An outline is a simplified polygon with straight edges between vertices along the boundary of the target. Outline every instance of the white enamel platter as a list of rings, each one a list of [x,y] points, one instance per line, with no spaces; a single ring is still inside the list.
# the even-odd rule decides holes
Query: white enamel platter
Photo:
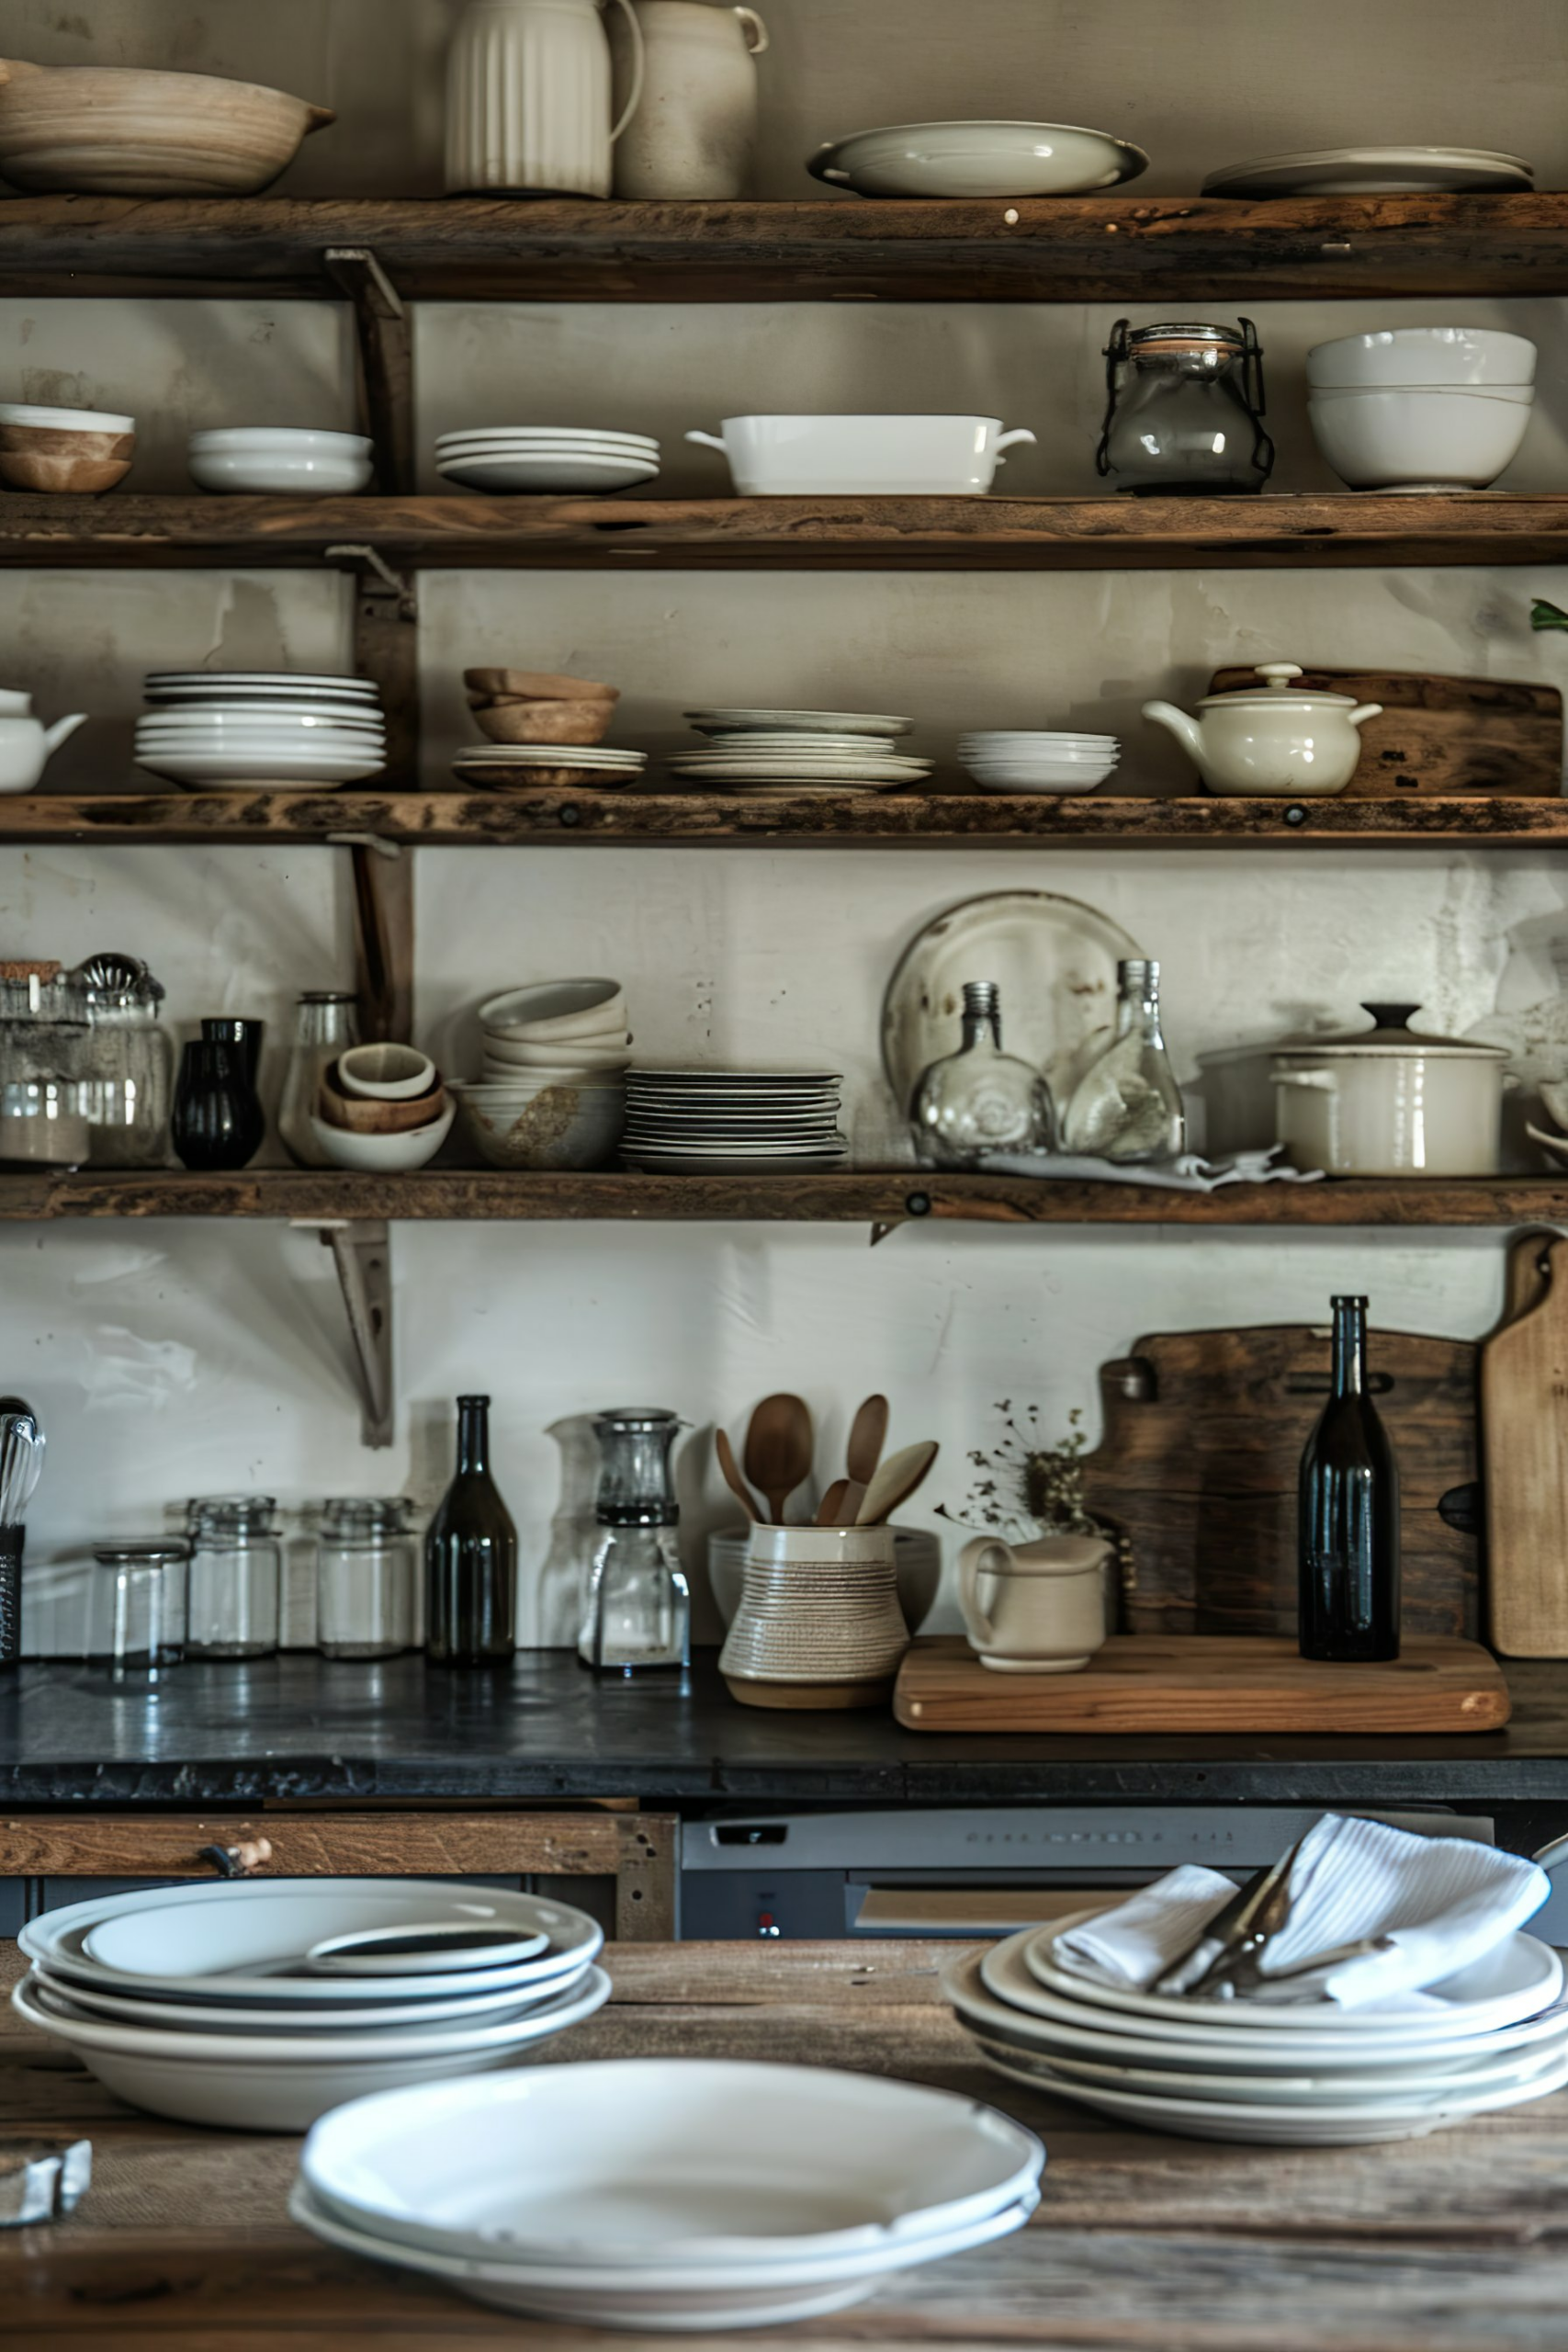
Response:
[[[1212,173],[1202,183],[1201,194],[1259,198],[1320,195],[1527,192],[1533,187],[1533,168],[1526,160],[1501,152],[1420,147],[1347,147],[1257,159]]]
[[[979,973],[999,985],[1006,1049],[1043,1071],[1057,1103],[1066,1102],[1114,1017],[1117,962],[1145,953],[1127,933],[1098,910],[1073,899],[1040,891],[1009,891],[972,899],[947,909],[910,942],[891,975],[882,1010],[883,1064],[897,1103],[907,1107],[922,1071],[958,1048],[964,983]]]
[[[1163,2020],[1186,2029],[1203,2025],[1224,2034],[1265,2032],[1307,2042],[1314,2035],[1409,2038],[1424,2043],[1451,2035],[1486,2032],[1540,2014],[1562,1995],[1563,1966],[1555,1951],[1525,1933],[1517,1933],[1473,1966],[1426,1990],[1429,2006],[1401,2011],[1382,2004],[1358,2008],[1323,2002],[1295,2005],[1213,2001],[1132,1991],[1101,1984],[1056,1966],[1050,1953],[1053,1939],[1097,1914],[1091,1910],[1044,1928],[1027,1929],[995,1949],[996,1972],[986,1978],[992,1989],[1021,1960],[1028,1974],[1059,1997],[1136,2020],[1138,2029]]]

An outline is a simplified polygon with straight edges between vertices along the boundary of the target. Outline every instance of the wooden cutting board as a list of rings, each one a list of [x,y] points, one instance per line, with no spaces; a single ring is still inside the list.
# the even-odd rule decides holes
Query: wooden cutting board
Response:
[[[1131,1540],[1135,1587],[1125,1606],[1125,1632],[1295,1636],[1297,1481],[1302,1451],[1328,1392],[1330,1349],[1327,1327],[1280,1326],[1148,1336],[1100,1372],[1105,1435],[1084,1464],[1088,1510]],[[1369,1350],[1373,1396],[1397,1454],[1402,1484],[1403,1624],[1406,1634],[1476,1635],[1481,1555],[1477,1344],[1372,1329]]]
[[[1383,714],[1361,726],[1362,757],[1342,797],[1352,800],[1410,794],[1557,798],[1562,792],[1563,730],[1562,693],[1551,686],[1418,673],[1314,670],[1303,671],[1301,687],[1352,695],[1357,701],[1383,704]],[[1229,667],[1215,673],[1209,691],[1221,694],[1258,684],[1255,670]]]
[[[926,1731],[1023,1732],[1092,1735],[1173,1733],[1372,1734],[1476,1733],[1495,1730],[1509,1720],[1510,1703],[1506,1680],[1495,1660],[1475,1642],[1430,1636],[1406,1637],[1399,1660],[1386,1665],[1328,1665],[1302,1659],[1293,1642],[1259,1636],[1112,1636],[1086,1669],[1070,1675],[999,1674],[984,1667],[962,1637],[916,1641],[905,1657],[895,1690],[895,1716],[906,1728]]]
[[[1517,1244],[1510,1261],[1508,1306],[1523,1295],[1531,1259],[1546,1267],[1544,1282],[1537,1272],[1536,1295],[1486,1340],[1482,1355],[1481,1396],[1485,1466],[1489,1639],[1507,1657],[1568,1658],[1568,1240],[1557,1237],[1543,1248]]]

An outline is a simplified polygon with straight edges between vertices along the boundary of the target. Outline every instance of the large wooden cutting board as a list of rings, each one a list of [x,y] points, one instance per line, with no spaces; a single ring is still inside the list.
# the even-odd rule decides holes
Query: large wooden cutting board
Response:
[[[1510,1270],[1510,1297],[1524,1297],[1523,1308],[1492,1335],[1482,1352],[1481,1396],[1485,1460],[1489,1638],[1506,1657],[1568,1657],[1568,1240],[1557,1238],[1532,1254],[1546,1268],[1531,1299],[1523,1295],[1532,1251],[1517,1247]]]
[[[1562,790],[1562,694],[1551,686],[1421,673],[1313,670],[1303,672],[1301,687],[1351,695],[1359,701],[1383,704],[1383,715],[1362,725],[1362,757],[1342,797],[1349,799],[1416,795],[1560,797]],[[1229,667],[1214,674],[1210,692],[1228,692],[1258,684],[1256,670]]]
[[[1399,1660],[1384,1665],[1333,1665],[1303,1660],[1292,1642],[1264,1637],[1113,1636],[1083,1671],[1064,1675],[1012,1675],[988,1670],[961,1637],[917,1641],[905,1657],[895,1693],[896,1718],[908,1729],[1105,1735],[1148,1733],[1396,1734],[1486,1732],[1505,1724],[1511,1711],[1506,1684],[1495,1660],[1476,1643],[1427,1636],[1404,1639]]]
[[[1295,1635],[1297,1479],[1302,1451],[1328,1392],[1328,1328],[1274,1326],[1148,1336],[1100,1372],[1105,1431],[1099,1450],[1084,1459],[1088,1509],[1131,1539],[1135,1588],[1127,1600],[1122,1629],[1134,1633]],[[1403,1622],[1406,1634],[1475,1635],[1479,1630],[1480,1533],[1477,1344],[1372,1329],[1368,1347],[1374,1397],[1397,1454],[1402,1486]]]

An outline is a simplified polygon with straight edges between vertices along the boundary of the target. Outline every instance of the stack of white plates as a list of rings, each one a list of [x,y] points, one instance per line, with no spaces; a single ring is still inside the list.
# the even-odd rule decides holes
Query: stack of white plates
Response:
[[[645,772],[648,755],[642,752],[598,746],[561,745],[489,745],[465,749],[454,762],[453,773],[460,781],[486,788],[514,789],[534,786],[550,789],[570,779],[573,785],[609,789],[632,784]]]
[[[144,690],[150,711],[137,723],[135,749],[138,764],[161,776],[191,787],[263,784],[280,790],[363,782],[384,772],[385,722],[376,684],[357,678],[304,673],[197,672],[148,674]]]
[[[773,2324],[836,2311],[861,2301],[889,2275],[988,2243],[1019,2228],[1035,2208],[1045,2150],[1030,2132],[970,2098],[878,2077],[809,2067],[689,2059],[598,2062],[366,2098],[329,2118],[310,2134],[290,2207],[295,2219],[332,2245],[441,2280],[484,2304],[562,2323],[671,2333]]]
[[[886,714],[764,710],[692,711],[685,714],[697,732],[709,740],[702,750],[679,754],[670,762],[671,774],[717,790],[841,797],[844,792],[907,790],[929,778],[933,763],[897,751],[895,739],[910,731],[911,719]]]
[[[1556,1951],[1518,1932],[1473,1966],[1419,1995],[1353,2009],[1327,2001],[1290,2005],[1163,1996],[1104,1986],[1056,1965],[1054,1940],[1087,1914],[1021,1932],[946,1971],[942,1989],[988,2065],[1007,2077],[1126,2120],[1184,2136],[1282,2145],[1357,2144],[1419,2137],[1465,2117],[1540,2098],[1568,2083],[1568,2005],[1562,2004],[1563,1969]]]
[[[106,2086],[135,2106],[182,2120],[248,2130],[300,2131],[333,2108],[367,2093],[503,2066],[594,2012],[609,1996],[609,1979],[594,1964],[604,1939],[595,1923],[571,1906],[450,1881],[327,1879],[201,1884],[103,1896],[47,1913],[23,1928],[19,1940],[33,1970],[14,1990],[13,2004],[30,2025],[68,2045]]]
[[[657,440],[643,435],[569,427],[531,426],[486,428],[442,435],[436,442],[436,466],[443,478],[460,486],[492,495],[523,492],[606,492],[641,485],[658,478],[660,452]]]
[[[622,1157],[633,1167],[669,1172],[745,1171],[771,1165],[806,1170],[840,1165],[849,1148],[838,1126],[841,1076],[838,1073],[721,1070],[705,1069],[629,1069],[626,1078],[627,1114]]]
[[[1016,794],[1086,792],[1112,775],[1120,761],[1121,744],[1113,736],[1044,730],[990,730],[967,733],[960,739],[959,757],[967,773],[986,789]]]

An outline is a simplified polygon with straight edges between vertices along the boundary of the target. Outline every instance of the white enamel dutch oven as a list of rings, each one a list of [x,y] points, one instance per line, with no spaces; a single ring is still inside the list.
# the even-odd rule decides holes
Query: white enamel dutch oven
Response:
[[[1506,1050],[1498,1046],[1426,1036],[1408,1027],[1415,1006],[1366,1004],[1375,1026],[1352,1035],[1288,1041],[1269,1057],[1276,1098],[1277,1138],[1296,1168],[1349,1176],[1485,1176],[1498,1170],[1502,1096],[1514,1080],[1505,1072]]]

